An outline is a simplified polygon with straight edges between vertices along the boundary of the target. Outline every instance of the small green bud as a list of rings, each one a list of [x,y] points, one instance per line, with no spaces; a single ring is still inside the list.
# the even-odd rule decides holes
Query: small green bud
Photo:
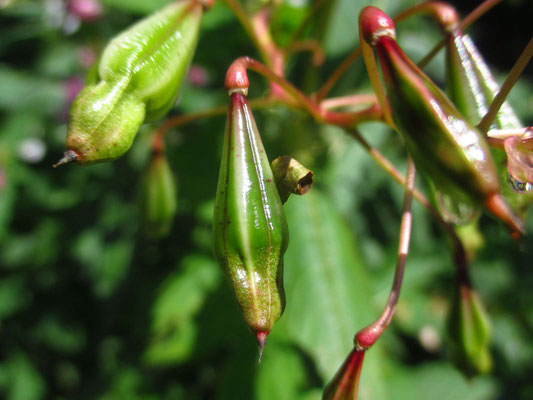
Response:
[[[313,184],[313,172],[305,167],[295,159],[289,156],[281,156],[272,161],[271,165],[282,203],[286,202],[290,194],[304,195],[310,190]]]
[[[450,354],[453,362],[467,377],[490,372],[492,365],[492,361],[490,353],[490,326],[488,317],[481,300],[472,288],[465,285],[461,285],[456,288],[447,322],[447,326],[450,348]]]
[[[147,235],[152,238],[159,238],[168,234],[171,228],[177,209],[177,194],[176,181],[167,161],[165,156],[160,153],[155,153],[146,172],[142,186],[141,199],[142,215],[143,225]]]
[[[288,242],[288,228],[283,208],[269,163],[254,119],[245,96],[237,91],[231,95],[215,205],[213,224],[213,251],[233,289],[236,299],[242,310],[246,323],[256,335],[259,345],[263,348],[266,337],[284,310],[285,300],[283,285],[283,258]]]
[[[78,96],[71,109],[66,142],[69,153],[63,162],[68,162],[70,157],[81,163],[95,162],[118,158],[129,149],[142,123],[160,118],[166,114],[176,101],[179,87],[192,59],[197,42],[202,12],[202,4],[195,0],[174,1],[162,10],[142,20],[112,40],[107,46],[98,62],[97,67],[91,70],[87,86]]]

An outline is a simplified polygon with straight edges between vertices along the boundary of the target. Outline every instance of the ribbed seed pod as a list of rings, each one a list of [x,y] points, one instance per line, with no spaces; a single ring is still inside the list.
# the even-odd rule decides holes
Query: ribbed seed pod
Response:
[[[152,158],[142,185],[141,200],[143,226],[147,235],[152,238],[159,238],[168,234],[177,210],[177,195],[176,182],[174,176],[165,156],[157,152]]]
[[[214,253],[234,291],[235,296],[242,310],[246,323],[255,334],[262,348],[267,335],[284,310],[285,302],[283,283],[283,255],[288,245],[288,230],[285,216],[267,156],[264,150],[258,130],[245,96],[240,93],[233,93],[230,99],[214,214],[213,227],[213,247]]]
[[[482,133],[466,120],[441,90],[405,55],[396,42],[393,21],[377,7],[366,7],[361,14],[361,24],[365,38],[377,51],[387,90],[387,95],[393,119],[397,129],[403,137],[408,151],[419,170],[432,180],[437,189],[463,202],[484,205],[515,232],[523,231],[522,222],[512,213],[499,192],[498,174],[488,145]]]
[[[487,111],[490,104],[498,92],[499,88],[483,58],[475,46],[470,37],[459,30],[455,30],[447,36],[446,53],[446,91],[460,112],[473,124],[478,124]],[[497,129],[514,129],[522,126],[518,118],[508,103],[504,101],[495,119],[493,127]]]
[[[447,36],[446,53],[446,88],[450,98],[471,123],[477,124],[487,112],[490,104],[500,89],[484,60],[470,37],[459,30],[455,30]],[[533,187],[529,182],[527,174],[522,174],[524,170],[531,170],[531,162],[524,162],[523,158],[532,155],[531,150],[520,150],[520,137],[509,137],[504,144],[507,155],[501,150],[494,150],[493,154],[498,168],[502,193],[513,209],[519,215],[524,216],[533,200],[533,193],[529,193]],[[492,125],[491,129],[501,129],[520,130],[522,125],[509,103],[505,101],[501,106]],[[513,147],[514,142],[518,145]]]
[[[88,85],[78,96],[71,109],[66,144],[68,150],[65,154],[66,158],[63,162],[74,161],[84,163],[108,160],[118,158],[129,149],[142,123],[146,120],[161,118],[175,103],[180,85],[192,59],[197,42],[202,12],[202,6],[198,0],[185,0],[172,3],[162,10],[142,20],[112,40],[105,49],[99,61],[96,69],[92,70]]]

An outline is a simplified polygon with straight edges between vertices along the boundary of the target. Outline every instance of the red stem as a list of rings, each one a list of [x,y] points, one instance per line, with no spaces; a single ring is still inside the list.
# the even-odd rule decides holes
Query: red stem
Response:
[[[362,111],[353,113],[345,112],[337,112],[331,111],[321,108],[319,104],[311,100],[284,78],[276,74],[263,64],[249,57],[241,57],[234,61],[228,69],[226,76],[225,85],[226,90],[230,93],[237,91],[247,92],[249,86],[249,82],[246,69],[250,69],[262,75],[269,80],[277,84],[284,91],[281,93],[277,92],[271,94],[289,106],[293,106],[300,107],[307,111],[317,122],[345,126],[354,125],[363,121],[374,120],[379,120],[382,116],[381,110],[378,105],[374,105]]]
[[[416,172],[413,162],[409,156],[406,177],[406,183],[399,242],[397,264],[392,287],[389,298],[384,310],[379,318],[373,323],[359,331],[355,337],[355,344],[356,348],[361,350],[370,348],[380,337],[389,325],[394,315],[399,297],[405,268],[406,259],[408,254],[412,221],[411,209],[414,184]]]

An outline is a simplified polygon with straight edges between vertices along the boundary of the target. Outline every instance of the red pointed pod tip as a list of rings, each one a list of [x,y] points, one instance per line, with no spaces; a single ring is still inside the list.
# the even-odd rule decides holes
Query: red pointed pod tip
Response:
[[[256,335],[257,340],[259,347],[259,360],[257,361],[261,362],[263,353],[265,346],[267,337],[269,333],[270,332],[257,332]]]
[[[511,235],[515,240],[519,240],[525,231],[524,223],[519,217],[514,214],[503,198],[501,194],[497,193],[494,193],[487,198],[485,204],[488,210],[493,213],[496,217],[509,226],[511,230]]]
[[[373,46],[380,37],[385,36],[395,38],[395,25],[391,18],[378,8],[373,6],[367,6],[360,12],[359,21],[364,39]]]

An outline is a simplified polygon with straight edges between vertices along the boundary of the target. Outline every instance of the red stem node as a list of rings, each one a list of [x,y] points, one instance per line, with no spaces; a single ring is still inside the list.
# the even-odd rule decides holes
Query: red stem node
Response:
[[[230,95],[235,92],[240,92],[246,95],[249,87],[249,82],[247,73],[246,69],[247,70],[250,60],[248,57],[241,57],[234,61],[228,69],[225,80],[225,87]]]
[[[374,46],[379,37],[386,36],[395,38],[395,25],[391,18],[378,8],[373,6],[368,6],[361,11],[359,19],[360,21],[362,32],[365,41]]]

